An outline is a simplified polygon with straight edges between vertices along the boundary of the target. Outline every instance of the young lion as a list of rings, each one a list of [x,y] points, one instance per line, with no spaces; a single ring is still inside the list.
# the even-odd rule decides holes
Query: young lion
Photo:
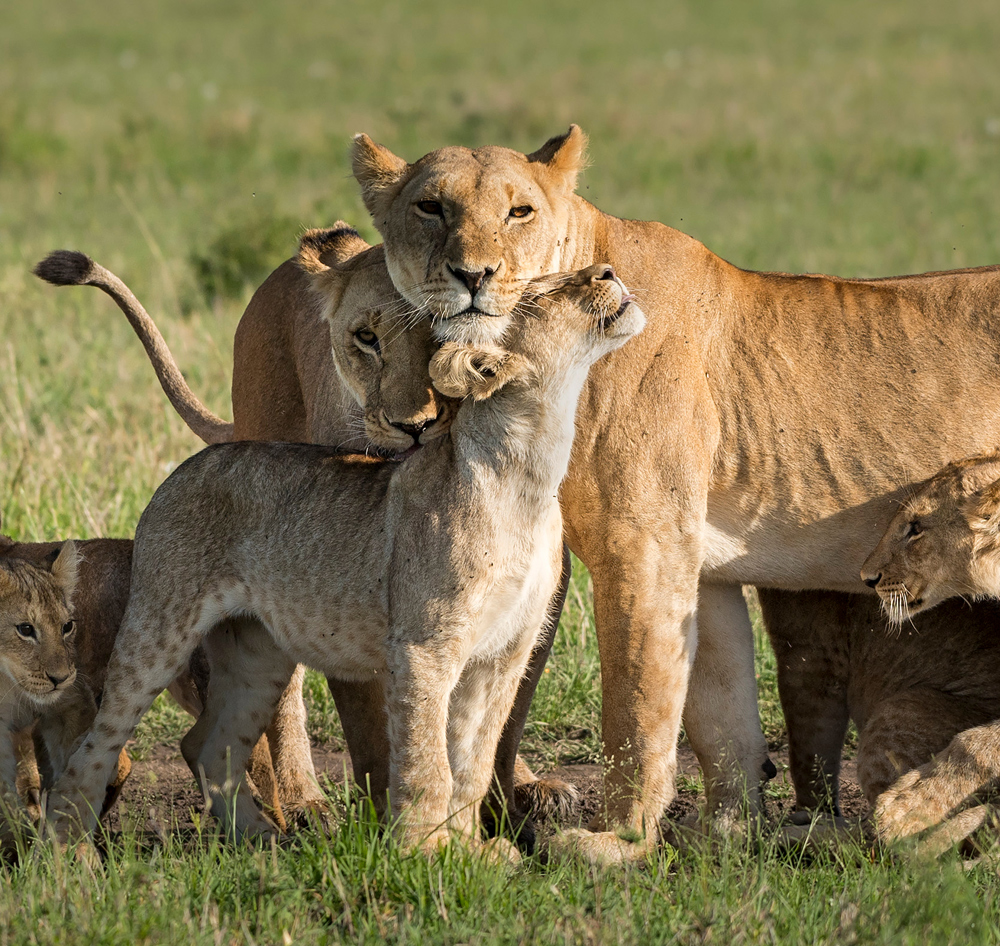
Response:
[[[427,369],[431,353],[428,322],[415,319],[388,279],[381,247],[370,247],[352,228],[340,221],[330,229],[309,231],[303,236],[297,256],[278,267],[254,295],[237,328],[234,344],[233,424],[214,416],[191,391],[152,319],[121,279],[82,254],[58,250],[37,265],[36,274],[55,285],[94,285],[110,295],[126,315],[143,344],[168,398],[188,426],[209,444],[245,440],[303,441],[402,455],[441,436],[452,420],[452,406],[432,387]],[[496,781],[512,825],[521,825],[518,842],[530,849],[533,835],[529,812],[564,812],[576,798],[576,788],[557,778],[538,779],[516,754],[532,698],[552,644],[569,578],[569,554],[548,623],[523,680],[497,755]],[[321,802],[305,732],[300,667],[280,700],[273,723],[253,753],[252,776],[275,812],[311,807]],[[369,785],[377,804],[388,788],[388,755],[380,683],[329,680],[340,713],[356,779]],[[326,270],[323,295],[314,292],[307,271]]]
[[[241,784],[245,764],[296,659],[345,679],[365,679],[386,674],[390,745],[391,799],[407,845],[438,844],[452,829],[470,840],[476,837],[480,801],[488,789],[496,746],[562,571],[562,529],[557,490],[569,461],[577,400],[591,364],[642,329],[644,318],[608,265],[534,284],[501,349],[445,344],[429,367],[437,388],[450,397],[465,397],[449,433],[399,464],[341,457],[323,446],[245,443],[211,447],[182,464],[155,493],[137,528],[131,595],[93,731],[72,759],[52,798],[62,834],[73,811],[88,825],[104,772],[157,693],[204,638],[212,671],[205,710],[183,742],[182,751],[212,800],[212,812],[239,835],[269,832],[274,826],[251,802]],[[221,619],[238,617],[239,631],[218,627]]]
[[[899,626],[952,597],[1000,598],[1000,452],[990,452],[951,463],[932,477],[901,507],[861,569],[862,579],[877,592],[890,621]],[[952,666],[946,653],[937,656],[952,672],[965,712],[978,715],[932,760],[903,776],[877,802],[876,815],[880,833],[890,839],[908,836],[945,821],[935,833],[945,838],[965,834],[985,819],[985,808],[968,805],[976,796],[995,787],[1000,775],[1000,703],[993,692],[984,712],[976,682],[986,675],[995,691],[1000,665],[990,659],[995,648],[985,641],[963,658],[967,674]],[[995,620],[984,632],[995,636]],[[944,605],[957,611],[959,605]]]

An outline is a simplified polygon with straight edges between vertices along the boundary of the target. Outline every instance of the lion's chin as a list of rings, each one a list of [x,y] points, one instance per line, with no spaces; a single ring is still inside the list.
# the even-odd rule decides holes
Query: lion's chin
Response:
[[[432,326],[432,334],[439,343],[450,342],[465,346],[483,346],[501,343],[511,323],[511,315],[491,315],[471,308],[447,318],[435,317]]]

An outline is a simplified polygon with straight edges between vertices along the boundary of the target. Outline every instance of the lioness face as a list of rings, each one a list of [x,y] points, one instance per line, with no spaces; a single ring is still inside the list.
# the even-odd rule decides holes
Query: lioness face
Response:
[[[335,229],[326,231],[311,231],[302,237],[297,261],[313,278],[314,286],[325,302],[324,315],[330,327],[331,353],[339,377],[363,411],[365,435],[377,450],[397,457],[440,436],[450,427],[454,408],[431,385],[428,366],[433,349],[429,324],[395,291],[384,264],[380,248],[368,246],[355,232]]]
[[[896,624],[953,596],[1000,595],[1000,492],[997,481],[1000,476],[1000,464],[996,457],[971,459],[950,465],[934,477],[900,509],[862,568],[861,579],[878,593],[890,621]]]
[[[75,626],[69,609],[66,588],[61,579],[70,563],[63,556],[72,557],[72,573],[75,582],[76,550],[67,542],[51,573],[30,563],[10,560],[0,566],[0,669],[34,704],[45,705],[53,702],[76,681]],[[10,684],[1,684],[0,698],[10,692]]]
[[[395,287],[416,309],[443,320],[462,314],[467,334],[473,321],[478,325],[479,341],[496,341],[506,326],[492,320],[511,314],[531,278],[558,270],[567,234],[569,203],[583,159],[585,136],[574,125],[566,135],[551,140],[531,156],[496,146],[473,150],[457,147],[442,148],[410,165],[362,134],[354,140],[353,166],[367,206],[385,243],[386,264]]]

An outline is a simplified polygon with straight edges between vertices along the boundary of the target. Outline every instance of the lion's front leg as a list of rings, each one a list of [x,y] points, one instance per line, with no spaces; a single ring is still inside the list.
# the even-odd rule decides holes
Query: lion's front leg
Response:
[[[389,682],[387,688],[387,706],[390,749],[390,799],[392,819],[397,819],[399,836],[404,847],[431,850],[447,840],[449,807],[453,783],[447,748],[447,728],[450,696],[462,670],[460,647],[441,631],[419,644],[406,638],[418,636],[399,633],[388,649]]]

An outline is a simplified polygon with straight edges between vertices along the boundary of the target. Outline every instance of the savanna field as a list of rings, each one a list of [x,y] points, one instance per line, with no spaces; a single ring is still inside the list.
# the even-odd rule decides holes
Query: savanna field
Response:
[[[1000,263],[1000,15],[988,0],[815,4],[797,0],[662,3],[513,2],[502,7],[453,2],[310,4],[106,0],[98,7],[53,0],[45,6],[5,3],[0,26],[0,503],[3,531],[21,540],[132,535],[141,510],[167,473],[202,445],[170,408],[132,331],[112,301],[93,289],[53,289],[31,276],[32,265],[53,248],[81,249],[124,278],[154,316],[195,392],[228,420],[233,332],[254,287],[293,250],[302,230],[344,219],[377,240],[347,163],[350,135],[363,130],[409,160],[444,144],[501,144],[528,152],[575,121],[591,136],[590,161],[580,191],[604,211],[678,226],[739,267],[874,276]],[[644,867],[614,872],[531,859],[510,871],[450,849],[431,859],[402,854],[356,801],[335,785],[333,803],[344,821],[330,835],[304,830],[272,848],[231,847],[217,838],[193,795],[193,830],[173,832],[138,803],[126,808],[101,866],[42,856],[0,869],[0,943],[420,943],[994,943],[1000,939],[1000,857],[966,864],[956,853],[930,863],[852,846],[805,855],[783,853],[771,840],[678,852],[666,847]],[[586,572],[577,564],[569,604],[521,746],[537,769],[600,762],[600,673]],[[190,720],[162,697],[137,734],[135,780],[154,783],[145,763],[173,751]],[[345,748],[324,680],[309,679],[310,732],[326,759]],[[759,639],[758,666],[762,720],[773,750],[786,746],[771,654]],[[791,797],[781,774],[769,789],[776,804]]]

